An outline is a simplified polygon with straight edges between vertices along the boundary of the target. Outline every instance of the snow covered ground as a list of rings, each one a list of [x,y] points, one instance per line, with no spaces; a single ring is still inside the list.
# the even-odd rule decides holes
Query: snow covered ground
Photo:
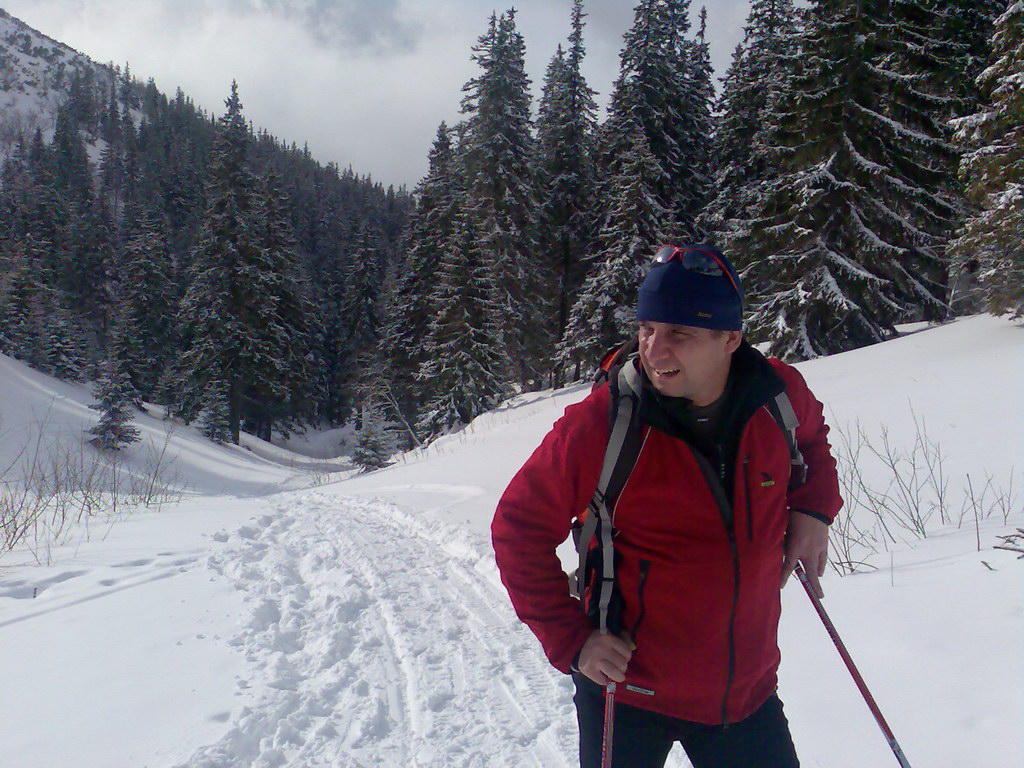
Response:
[[[163,421],[139,417],[147,442],[124,461],[130,471],[144,475],[156,447],[167,444],[173,473],[189,492],[174,504],[76,528],[62,539],[0,555],[0,765],[20,768],[160,768],[203,766],[572,766],[576,748],[570,681],[549,668],[534,638],[515,619],[493,566],[487,532],[494,505],[508,480],[566,405],[585,396],[586,387],[526,395],[385,470],[353,477],[340,460],[319,461],[250,439],[247,449],[211,446],[184,427],[167,436]],[[862,574],[826,577],[826,605],[913,766],[1007,768],[1024,765],[1020,725],[1024,720],[1024,562],[993,545],[1024,522],[1024,327],[981,315],[800,366],[837,426],[849,431],[856,422],[876,444],[884,426],[893,445],[913,445],[916,419],[943,448],[952,520],[930,519],[925,540],[898,528],[895,542],[875,541]],[[839,768],[897,764],[803,593],[795,583],[784,592],[782,692],[804,766]],[[86,389],[54,381],[0,357],[0,468],[23,469],[35,422],[47,422],[46,445],[78,441],[95,418]],[[997,510],[978,518],[962,509],[967,475],[975,486],[1006,487],[1015,476],[1016,502],[1006,521]],[[874,488],[887,482],[878,463],[864,456],[865,475]],[[859,510],[861,527],[877,537],[867,512]],[[669,765],[689,764],[677,751]]]

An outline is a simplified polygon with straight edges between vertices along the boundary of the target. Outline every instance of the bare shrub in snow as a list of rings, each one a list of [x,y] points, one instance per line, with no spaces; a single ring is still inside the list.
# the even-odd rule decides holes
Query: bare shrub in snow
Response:
[[[864,561],[865,556],[876,553],[879,549],[873,532],[860,530],[850,510],[868,506],[871,497],[866,495],[867,486],[861,473],[861,456],[867,438],[858,423],[855,431],[837,429],[838,443],[835,448],[840,486],[845,508],[832,524],[830,538],[832,549],[830,565],[841,574],[855,572],[865,567],[872,567]]]
[[[48,562],[52,548],[65,542],[76,532],[88,539],[93,519],[113,521],[142,507],[159,507],[180,498],[175,476],[170,476],[167,455],[170,431],[161,446],[149,445],[141,468],[130,468],[121,455],[102,452],[80,440],[69,438],[47,441],[47,418],[38,423],[38,431],[17,450],[0,477],[0,550],[7,551],[23,545],[29,548],[39,562]]]
[[[134,506],[157,507],[180,500],[182,483],[177,473],[171,472],[171,465],[167,453],[174,430],[173,424],[166,430],[163,442],[158,445],[150,443],[145,446],[146,456],[143,472],[130,475],[127,485],[127,497]]]
[[[977,547],[981,550],[980,521],[999,515],[1005,524],[1014,511],[1021,511],[1014,490],[1012,469],[1005,487],[989,472],[984,483],[978,486],[967,473],[960,484],[960,508],[955,515],[946,458],[939,443],[929,437],[926,425],[911,408],[915,435],[909,446],[896,444],[885,424],[881,426],[878,437],[871,438],[858,421],[851,427],[834,429],[837,436],[835,451],[844,509],[832,526],[830,564],[840,575],[875,568],[868,561],[872,555],[904,540],[907,533],[913,538],[927,538],[936,523],[961,527],[965,520],[974,522]]]
[[[1007,550],[1018,553],[1018,559],[1024,559],[1024,528],[1017,528],[1015,533],[996,537],[1004,543],[994,546],[995,549]]]

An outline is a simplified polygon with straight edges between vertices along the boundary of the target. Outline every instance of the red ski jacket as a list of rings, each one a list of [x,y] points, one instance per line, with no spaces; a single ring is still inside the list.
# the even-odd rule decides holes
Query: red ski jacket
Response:
[[[615,575],[624,601],[622,627],[636,627],[636,648],[617,694],[618,701],[689,721],[710,724],[740,721],[754,712],[776,689],[780,653],[777,645],[783,541],[791,509],[831,521],[841,506],[835,462],[830,453],[822,409],[796,368],[757,355],[763,367],[783,381],[799,421],[796,440],[808,467],[807,481],[789,492],[790,456],[786,437],[766,407],[758,407],[740,427],[730,508],[717,476],[708,474],[687,442],[644,424],[642,449],[614,508],[614,547],[619,560]],[[499,502],[491,529],[498,568],[518,616],[537,635],[552,665],[566,673],[594,627],[571,595],[555,548],[566,539],[573,519],[587,507],[597,485],[609,434],[609,389],[604,385],[566,411],[511,482]]]

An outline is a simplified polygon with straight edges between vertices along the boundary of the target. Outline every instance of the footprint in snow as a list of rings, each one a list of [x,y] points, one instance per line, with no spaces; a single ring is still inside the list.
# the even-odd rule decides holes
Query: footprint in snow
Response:
[[[37,597],[51,587],[88,573],[88,571],[68,571],[39,581],[34,584],[23,580],[12,582],[0,582],[0,597],[8,597],[16,599],[31,599]]]

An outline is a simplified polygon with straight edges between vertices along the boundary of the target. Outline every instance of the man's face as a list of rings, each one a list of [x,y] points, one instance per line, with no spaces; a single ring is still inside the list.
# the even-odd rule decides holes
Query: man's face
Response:
[[[667,396],[688,398],[699,405],[706,405],[720,397],[727,381],[732,354],[740,344],[742,334],[738,331],[715,332],[707,329],[643,320],[639,325],[639,351],[641,361],[648,376],[658,391]]]

